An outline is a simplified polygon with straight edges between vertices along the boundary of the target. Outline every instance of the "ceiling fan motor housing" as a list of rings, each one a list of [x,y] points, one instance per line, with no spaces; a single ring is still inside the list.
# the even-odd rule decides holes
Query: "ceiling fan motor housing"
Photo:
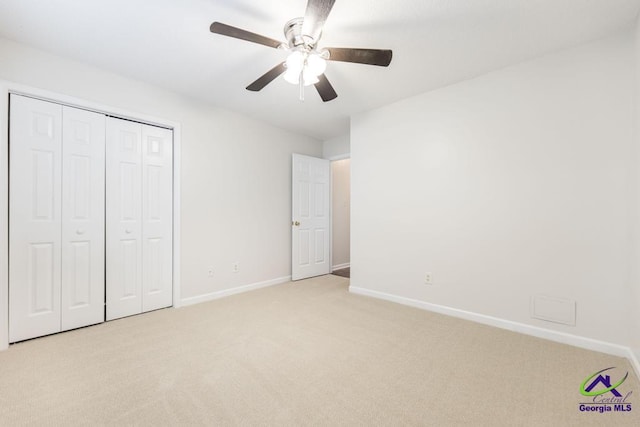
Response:
[[[289,47],[291,49],[297,48],[302,46],[306,49],[310,50],[314,48],[318,40],[315,40],[308,36],[302,35],[302,30],[304,18],[300,17],[289,20],[285,25],[283,31]]]

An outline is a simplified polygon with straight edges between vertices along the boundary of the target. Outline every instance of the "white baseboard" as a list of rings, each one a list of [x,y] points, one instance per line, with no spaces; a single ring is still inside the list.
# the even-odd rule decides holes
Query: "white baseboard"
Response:
[[[183,307],[213,300],[257,289],[275,285],[285,283],[291,281],[291,276],[278,278],[269,280],[241,286],[192,297],[185,298],[181,300],[181,306]]]
[[[476,313],[431,303],[358,287],[350,286],[349,291],[353,293],[397,303],[449,316],[460,318],[491,326],[545,339],[552,341],[590,350],[627,358],[636,371],[636,375],[640,377],[640,365],[638,356],[629,347],[607,342],[556,331]]]
[[[350,268],[350,263],[342,263],[344,264],[340,264],[332,266],[332,271],[346,268]]]

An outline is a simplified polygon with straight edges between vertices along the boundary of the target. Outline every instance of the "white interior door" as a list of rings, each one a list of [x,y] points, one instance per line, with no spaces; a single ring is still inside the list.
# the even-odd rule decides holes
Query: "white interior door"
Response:
[[[105,115],[64,106],[63,111],[62,166],[62,291],[61,299],[62,321],[62,330],[66,330],[97,323],[104,321],[105,253],[104,254],[105,218]]]
[[[12,95],[10,101],[10,158],[9,245],[10,257],[9,302],[10,343],[60,331],[61,325],[60,299],[61,295],[61,221],[62,109],[60,105],[20,96]]]
[[[173,134],[171,130],[147,125],[142,125],[142,159],[143,163],[142,196],[142,246],[143,260],[142,299],[143,303],[142,311],[148,311],[171,306],[173,298],[172,275],[172,187],[173,180],[172,173],[172,138]]]
[[[298,154],[293,154],[292,171],[292,281],[320,275],[329,274],[331,270],[330,255],[330,161]]]
[[[142,125],[134,122],[108,117],[106,137],[106,249],[106,319],[110,320],[142,312],[142,227],[141,221],[142,199]]]

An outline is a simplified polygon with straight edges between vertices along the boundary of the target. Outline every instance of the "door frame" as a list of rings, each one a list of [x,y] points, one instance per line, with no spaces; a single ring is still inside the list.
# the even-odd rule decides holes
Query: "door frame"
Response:
[[[9,196],[9,172],[8,168],[9,160],[9,95],[14,94],[30,97],[130,120],[173,130],[173,278],[173,307],[178,309],[181,305],[180,256],[181,191],[181,126],[179,122],[160,118],[88,101],[73,97],[4,80],[0,80],[0,194],[4,195],[0,199],[0,351],[8,349],[9,343],[9,310],[8,303],[9,281],[8,263],[9,251],[9,225],[8,220]]]
[[[330,251],[331,257],[331,273],[333,273],[333,168],[331,168],[329,181],[330,183],[331,189],[329,197],[331,198],[331,212],[329,220],[330,228],[330,233],[329,245],[331,245]],[[347,153],[337,154],[334,156],[322,157],[325,159],[329,160],[330,164],[338,160],[342,160],[351,159],[351,150]],[[351,260],[351,257],[348,258]]]
[[[331,274],[333,271],[333,208],[333,169],[331,169],[330,174],[330,204],[331,208],[330,217],[330,242]],[[331,165],[336,161],[342,160],[351,159],[351,153],[340,154],[323,158],[329,160]]]

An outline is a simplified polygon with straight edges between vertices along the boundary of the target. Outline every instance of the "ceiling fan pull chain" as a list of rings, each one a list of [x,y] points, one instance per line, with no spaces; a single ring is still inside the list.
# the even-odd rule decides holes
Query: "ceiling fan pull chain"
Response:
[[[299,76],[299,100],[302,102],[304,102],[304,85],[303,70],[301,70]]]

